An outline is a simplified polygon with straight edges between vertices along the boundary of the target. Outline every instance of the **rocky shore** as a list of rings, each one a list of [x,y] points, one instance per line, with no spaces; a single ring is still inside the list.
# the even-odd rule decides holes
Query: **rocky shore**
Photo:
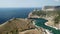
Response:
[[[35,21],[33,21],[33,25],[35,25],[37,27],[37,29],[41,29],[41,31],[43,32],[43,34],[53,34],[53,33],[51,33],[50,31],[41,27],[39,27],[39,26],[35,25]],[[42,29],[41,28],[42,28]]]
[[[60,29],[59,25],[60,27],[60,21],[57,22],[59,23],[55,23],[54,19],[58,20],[55,18],[59,16],[59,15],[56,11],[34,11],[36,12],[31,12],[28,17],[29,18],[42,18],[47,20],[49,21],[44,24],[48,24],[46,25],[52,27],[56,29]],[[39,12],[40,12],[42,13],[38,15]],[[45,12],[45,14],[43,13]]]
[[[31,19],[25,18],[15,18],[11,19],[4,23],[0,25],[0,34],[44,34],[44,31],[43,30],[45,29],[41,28],[37,28],[34,24],[33,26],[33,21]]]
[[[0,34],[52,34],[51,31],[48,30],[41,27],[35,25],[35,20],[29,19],[30,18],[42,18],[47,20],[49,21],[45,23],[45,25],[56,29],[60,29],[59,25],[60,27],[60,17],[59,19],[60,15],[60,14],[55,11],[44,11],[38,10],[40,11],[34,11],[30,13],[29,12],[28,18],[13,18],[0,25]],[[56,17],[57,17],[57,18],[56,19]]]

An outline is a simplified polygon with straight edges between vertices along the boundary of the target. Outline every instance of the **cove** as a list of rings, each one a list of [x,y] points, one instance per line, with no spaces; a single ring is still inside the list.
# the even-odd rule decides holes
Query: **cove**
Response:
[[[31,18],[31,19],[35,20],[35,25],[36,25],[45,29],[49,29],[47,30],[52,31],[53,34],[60,34],[60,30],[56,30],[56,29],[45,25],[44,23],[48,22],[48,20],[41,18]]]

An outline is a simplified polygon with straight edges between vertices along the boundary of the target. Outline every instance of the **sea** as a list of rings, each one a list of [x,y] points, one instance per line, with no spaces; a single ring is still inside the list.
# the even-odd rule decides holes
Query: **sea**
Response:
[[[27,18],[29,13],[35,9],[33,8],[0,8],[0,24],[1,24],[13,18]]]
[[[31,12],[36,8],[0,8],[0,24],[2,24],[7,21],[13,18],[27,18],[30,12]],[[33,18],[35,21],[35,25],[41,27],[50,31],[54,34],[60,34],[60,30],[56,30],[56,29],[45,25],[44,22],[45,24],[48,20],[40,18],[39,19],[37,18]],[[37,8],[40,9],[42,8]]]

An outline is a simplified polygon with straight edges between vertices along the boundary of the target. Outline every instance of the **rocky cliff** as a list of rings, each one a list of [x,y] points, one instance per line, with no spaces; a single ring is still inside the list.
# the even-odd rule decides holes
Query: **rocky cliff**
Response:
[[[35,11],[31,12],[28,16],[28,18],[43,18],[49,21],[45,23],[45,25],[49,26],[60,29],[59,25],[60,27],[60,10],[52,11],[45,11],[39,10],[41,11]]]

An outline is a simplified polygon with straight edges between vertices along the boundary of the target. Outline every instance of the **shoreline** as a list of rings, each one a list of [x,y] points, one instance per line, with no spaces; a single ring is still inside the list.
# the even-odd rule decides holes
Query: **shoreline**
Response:
[[[45,34],[48,33],[46,34],[52,34],[54,33],[50,33],[52,32],[47,29],[43,29],[46,31],[43,31],[44,33]],[[35,21],[33,21],[33,25],[37,27],[37,28],[41,28],[39,26],[35,25]],[[45,33],[45,32],[46,32],[46,33]]]
[[[0,28],[1,27],[10,21],[11,21],[15,19],[23,19],[23,18],[12,18],[8,20],[2,24],[0,24]],[[27,18],[24,18],[24,20],[25,19]]]
[[[44,30],[48,33],[46,34],[54,34],[50,32],[52,31],[50,31],[46,29]]]
[[[13,18],[9,20],[0,25],[0,27],[1,27],[10,21],[11,21],[15,18]]]
[[[59,30],[59,28],[51,26],[46,23],[45,24],[45,25],[56,29],[57,30]]]

